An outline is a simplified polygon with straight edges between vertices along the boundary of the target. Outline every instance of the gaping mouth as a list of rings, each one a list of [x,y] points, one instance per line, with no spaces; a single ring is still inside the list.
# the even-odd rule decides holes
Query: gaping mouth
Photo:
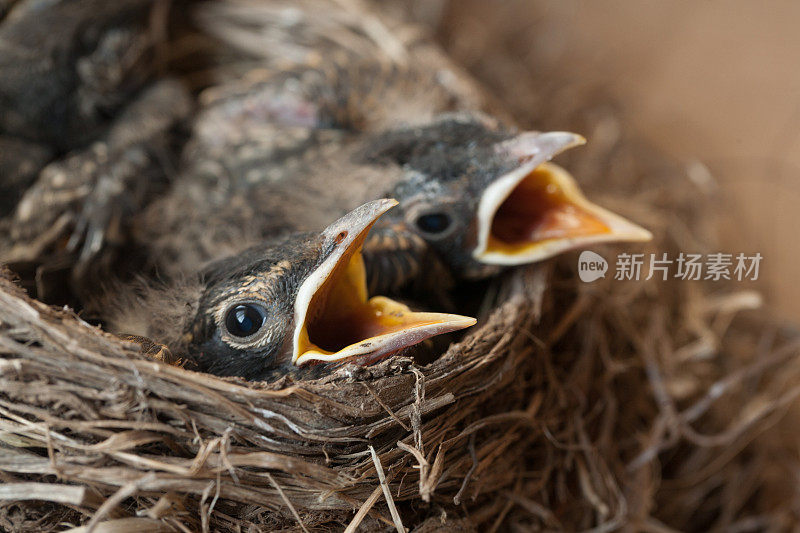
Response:
[[[365,205],[381,203],[359,222],[349,226],[350,230],[339,233],[341,240],[337,248],[301,286],[295,305],[296,328],[294,338],[293,364],[300,365],[312,362],[333,362],[347,360],[367,364],[434,336],[475,325],[475,318],[449,314],[414,312],[405,305],[382,296],[367,298],[366,275],[361,249],[368,232],[379,216],[398,202],[391,200],[382,200]]]
[[[645,241],[653,238],[649,231],[587,200],[570,174],[559,166],[545,161],[532,169],[525,165],[501,179],[489,186],[482,196],[478,214],[478,243],[473,256],[483,263],[499,265],[518,265],[539,261],[567,250],[602,242]]]

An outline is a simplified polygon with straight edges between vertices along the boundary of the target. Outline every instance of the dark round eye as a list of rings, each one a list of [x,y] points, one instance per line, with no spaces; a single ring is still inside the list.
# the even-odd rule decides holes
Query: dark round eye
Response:
[[[237,337],[248,337],[254,335],[261,328],[265,321],[266,311],[264,307],[256,304],[241,304],[233,307],[229,310],[225,319],[225,326],[230,334]]]
[[[452,222],[450,216],[445,213],[430,213],[419,216],[416,220],[417,227],[423,232],[434,235],[443,233],[448,230]]]

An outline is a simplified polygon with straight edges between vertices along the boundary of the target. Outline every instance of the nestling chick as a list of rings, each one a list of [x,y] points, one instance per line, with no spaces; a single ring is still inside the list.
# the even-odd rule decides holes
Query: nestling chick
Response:
[[[188,165],[171,193],[151,208],[138,224],[141,243],[166,274],[211,257],[231,241],[261,239],[277,231],[310,229],[380,194],[397,198],[401,205],[378,223],[364,245],[370,288],[379,292],[396,291],[419,277],[424,264],[439,263],[459,278],[475,279],[495,274],[504,266],[533,263],[569,249],[598,242],[649,240],[647,231],[586,200],[569,173],[547,162],[561,151],[584,143],[582,136],[564,132],[517,132],[477,112],[441,113],[418,125],[397,124],[377,130],[354,130],[331,113],[340,91],[348,92],[343,70],[330,79],[321,71],[300,69],[228,84],[206,94],[184,157]],[[322,95],[316,101],[307,95]]]
[[[173,168],[177,125],[190,113],[191,97],[176,80],[162,79],[141,90],[155,72],[154,46],[163,39],[157,31],[167,23],[167,4],[150,0],[22,0],[8,3],[9,12],[0,21],[0,243],[0,262],[9,264],[35,296],[51,303],[77,303],[96,287],[96,276],[116,268],[117,252],[126,246],[128,215],[138,211],[166,186],[168,172]]]
[[[46,166],[22,196],[11,216],[2,221],[0,236],[0,260],[16,269],[20,265],[34,265],[37,286],[36,297],[47,299],[51,288],[39,283],[39,272],[52,268],[68,268],[66,279],[53,284],[56,290],[64,290],[67,286],[85,293],[96,287],[96,276],[107,271],[125,245],[132,214],[138,212],[160,192],[166,188],[173,160],[172,152],[180,122],[191,113],[191,100],[183,86],[174,80],[164,79],[148,87],[122,111],[103,137],[84,150],[77,150]]]
[[[221,376],[238,376],[251,380],[265,380],[285,374],[308,373],[314,365],[333,365],[349,362],[368,364],[434,336],[471,326],[476,320],[458,315],[414,312],[404,305],[381,296],[367,298],[366,281],[361,249],[371,227],[397,201],[384,199],[367,203],[342,217],[320,233],[296,233],[256,246],[211,265],[195,278],[164,289],[149,291],[133,301],[138,305],[119,310],[110,322],[112,331],[141,335],[167,344],[175,356],[195,360],[201,370]]]
[[[565,150],[585,143],[581,135],[565,132],[518,132],[493,125],[478,115],[463,114],[441,117],[426,125],[383,132],[368,140],[363,164],[377,165],[376,173],[388,167],[401,167],[403,175],[386,194],[398,199],[401,207],[380,221],[364,248],[370,263],[375,263],[375,275],[397,280],[412,275],[417,269],[412,268],[387,274],[405,242],[418,242],[402,265],[417,265],[421,255],[430,250],[460,278],[475,279],[494,274],[502,267],[536,262],[573,248],[608,241],[646,241],[652,237],[649,232],[587,200],[570,174],[548,160]]]
[[[0,25],[0,133],[44,143],[62,152],[83,145],[102,129],[120,106],[141,86],[149,72],[147,58],[154,42],[147,31],[148,16],[153,4],[152,0],[121,0],[114,2],[103,0],[55,0],[49,1],[27,0],[16,3]]]
[[[217,79],[227,80],[202,94],[193,136],[184,155],[187,164],[172,193],[142,217],[140,240],[162,272],[181,271],[181,265],[212,257],[231,242],[261,238],[279,231],[311,228],[379,195],[396,197],[401,205],[378,224],[364,247],[371,289],[395,291],[430,274],[429,265],[469,280],[489,276],[506,266],[534,262],[571,248],[602,241],[648,240],[650,233],[588,202],[567,172],[545,163],[557,153],[584,141],[579,135],[564,133],[521,133],[484,114],[483,92],[429,41],[407,36],[402,26],[367,10],[342,14],[342,3],[323,0],[261,2],[243,0],[200,4],[193,14],[206,30],[243,55],[242,65],[219,67]],[[252,69],[243,76],[230,76],[245,67]]]

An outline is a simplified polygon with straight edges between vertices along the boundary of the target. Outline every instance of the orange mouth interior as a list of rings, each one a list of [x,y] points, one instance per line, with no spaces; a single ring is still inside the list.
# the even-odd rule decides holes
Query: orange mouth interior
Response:
[[[487,249],[508,254],[522,253],[543,242],[555,240],[565,240],[612,233],[612,229],[600,218],[581,205],[582,196],[579,192],[566,190],[556,177],[557,167],[546,163],[535,169],[521,181],[495,212],[492,222]]]
[[[367,300],[364,262],[360,253],[356,253],[338,265],[321,289],[315,294],[310,307],[310,318],[307,322],[306,328],[309,344],[306,349],[316,349],[324,353],[335,353],[349,346],[361,343],[363,348],[368,348],[370,338],[397,332],[413,327],[432,325],[433,321],[420,320],[417,313],[404,312],[404,306],[387,298],[380,297]]]
[[[312,296],[298,342],[298,365],[310,361],[336,361],[357,357],[360,362],[373,362],[432,336],[464,328],[474,324],[475,320],[467,317],[437,313],[415,312],[403,304],[382,296],[367,299],[366,274],[361,249],[366,231],[339,261],[323,284]]]

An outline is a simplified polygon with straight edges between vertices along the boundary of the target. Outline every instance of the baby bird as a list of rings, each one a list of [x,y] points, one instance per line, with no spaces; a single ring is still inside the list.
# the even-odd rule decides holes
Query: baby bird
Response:
[[[22,196],[11,215],[0,221],[0,261],[19,272],[23,280],[36,279],[36,297],[49,301],[51,293],[70,289],[85,295],[97,286],[97,277],[112,269],[117,258],[125,252],[131,213],[137,213],[159,192],[167,188],[169,171],[173,168],[173,145],[176,141],[180,122],[191,113],[191,99],[184,87],[174,80],[163,79],[148,87],[120,113],[102,137],[85,149],[76,150],[45,166]],[[46,282],[42,272],[65,270],[68,275]],[[126,253],[125,262],[134,263]]]
[[[173,356],[194,361],[200,370],[222,376],[237,376],[250,380],[267,380],[283,375],[313,375],[323,369],[349,362],[368,364],[414,345],[430,337],[468,327],[475,323],[474,319],[458,315],[413,312],[407,306],[382,296],[367,297],[365,272],[361,249],[369,231],[381,215],[398,203],[394,200],[382,199],[367,203],[348,213],[319,233],[296,233],[261,244],[214,263],[196,275],[176,284],[158,289],[143,289],[136,296],[125,298],[109,322],[111,330],[165,342]]]
[[[460,279],[479,279],[495,274],[503,267],[537,262],[574,248],[607,241],[646,241],[652,237],[648,231],[587,200],[568,171],[548,161],[561,152],[586,142],[580,135],[566,132],[520,132],[493,125],[478,115],[443,116],[426,125],[383,132],[370,140],[366,149],[365,164],[373,165],[376,172],[391,166],[402,168],[402,176],[386,193],[398,199],[401,208],[384,218],[364,247],[376,277],[391,280],[395,286],[419,274],[421,259],[425,254],[432,254]]]
[[[167,4],[150,0],[23,0],[5,3],[9,11],[0,21],[0,262],[10,265],[34,296],[53,304],[76,303],[95,287],[98,275],[112,269],[126,244],[128,214],[135,212],[166,187],[176,145],[180,138],[178,124],[191,112],[191,97],[179,82],[165,78],[149,84],[156,71],[156,46],[164,43],[163,29],[168,20]]]
[[[161,273],[169,275],[189,265],[227,253],[230,247],[285,231],[313,229],[364,202],[382,196],[395,197],[401,205],[376,225],[364,246],[370,289],[396,292],[436,272],[448,272],[458,279],[483,279],[508,266],[533,263],[569,249],[599,242],[649,240],[648,231],[588,201],[568,172],[548,162],[560,152],[585,142],[581,136],[564,132],[520,132],[485,114],[483,92],[430,42],[404,30],[402,24],[365,8],[342,13],[342,3],[325,0],[259,2],[241,0],[200,4],[193,13],[204,29],[241,54],[241,66],[229,62],[217,68],[217,79],[225,80],[202,93],[190,140],[184,152],[184,167],[170,194],[152,206],[137,222],[139,243]],[[230,75],[250,67],[245,75]]]
[[[364,246],[371,290],[397,292],[419,278],[426,265],[436,265],[462,279],[479,279],[496,273],[504,267],[536,262],[569,249],[605,241],[649,240],[648,231],[588,201],[567,171],[547,162],[562,151],[585,142],[581,136],[565,132],[520,132],[476,111],[421,113],[410,122],[359,123],[362,109],[356,104],[341,107],[341,102],[357,101],[364,74],[363,66],[333,69],[296,68],[252,75],[205,92],[184,157],[185,167],[170,193],[152,206],[137,223],[139,241],[161,272],[168,275],[226,252],[231,243],[260,240],[279,231],[314,229],[361,203],[382,195],[396,198],[401,204],[376,225]],[[389,73],[375,81],[372,91],[388,91],[396,101],[402,96]],[[424,99],[435,111],[446,98]]]
[[[115,2],[100,0],[53,0],[44,2],[36,0],[23,0],[15,3],[0,26],[0,133],[31,141],[43,143],[61,152],[83,145],[104,129],[110,118],[144,82],[150,70],[148,63],[153,43],[147,27],[153,0],[122,0]]]

